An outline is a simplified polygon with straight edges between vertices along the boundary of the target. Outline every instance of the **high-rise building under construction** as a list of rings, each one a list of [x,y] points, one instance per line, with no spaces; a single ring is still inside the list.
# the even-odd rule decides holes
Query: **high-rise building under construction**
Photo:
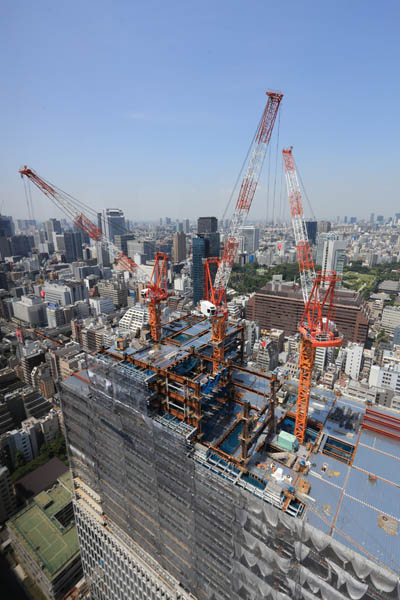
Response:
[[[230,324],[225,341],[226,366],[213,377],[210,323],[205,318],[191,314],[163,326],[162,344],[130,348],[120,339],[115,346],[87,357],[87,369],[62,382],[62,406],[75,492],[74,505],[84,571],[93,599],[250,600],[268,599],[379,600],[398,598],[399,548],[397,501],[400,420],[388,413],[317,390],[312,394],[305,443],[299,446],[293,433],[294,407],[292,398],[276,400],[280,385],[274,376],[250,371],[240,365],[243,327]]]

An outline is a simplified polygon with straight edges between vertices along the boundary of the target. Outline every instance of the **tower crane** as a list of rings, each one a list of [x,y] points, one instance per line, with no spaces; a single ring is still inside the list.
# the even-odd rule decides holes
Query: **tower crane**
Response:
[[[334,314],[333,307],[336,282],[339,280],[334,271],[319,272],[315,273],[311,250],[304,218],[303,202],[301,192],[291,148],[283,150],[283,157],[291,217],[295,239],[302,292],[305,308],[298,329],[302,337],[299,361],[299,368],[300,372],[296,410],[295,429],[295,435],[301,445],[304,441],[306,431],[312,372],[316,347],[336,347],[341,345],[342,339],[333,321]]]
[[[161,301],[168,297],[167,286],[167,272],[168,256],[164,253],[156,253],[155,262],[150,280],[145,272],[129,257],[123,252],[88,218],[83,210],[90,211],[90,208],[39,176],[36,172],[26,166],[19,170],[21,178],[25,177],[33,183],[78,227],[94,240],[107,249],[111,258],[132,275],[136,282],[144,283],[146,287],[141,292],[142,297],[149,303],[149,322],[151,334],[154,341],[158,343],[161,338]]]
[[[240,228],[245,224],[257,187],[262,167],[264,161],[283,93],[269,91],[265,93],[268,97],[267,102],[250,149],[244,177],[241,184],[234,212],[229,227],[229,232],[225,242],[221,259],[211,258],[207,259],[205,265],[205,300],[201,305],[202,312],[210,316],[212,324],[213,364],[213,374],[217,374],[220,362],[224,359],[224,343],[226,332],[226,325],[228,313],[226,301],[226,292],[231,272],[237,256]],[[215,262],[218,266],[214,282],[213,283],[210,267]]]

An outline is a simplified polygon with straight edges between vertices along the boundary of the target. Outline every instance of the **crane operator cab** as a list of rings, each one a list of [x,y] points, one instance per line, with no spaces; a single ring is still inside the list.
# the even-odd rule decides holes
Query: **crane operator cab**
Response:
[[[216,312],[216,308],[214,304],[209,301],[203,299],[200,303],[200,312],[207,317],[215,316]]]

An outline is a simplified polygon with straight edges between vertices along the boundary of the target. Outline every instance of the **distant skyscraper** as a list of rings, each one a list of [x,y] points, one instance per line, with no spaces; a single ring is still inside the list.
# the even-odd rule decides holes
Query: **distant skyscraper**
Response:
[[[116,234],[114,238],[115,244],[119,249],[121,251],[125,253],[126,254],[128,254],[128,251],[127,242],[135,239],[135,234],[133,233],[125,233],[121,234]]]
[[[64,232],[64,242],[66,261],[69,262],[74,262],[83,257],[82,244],[82,236],[80,232]]]
[[[218,228],[218,221],[216,217],[202,217],[198,218],[198,232],[199,234],[206,233],[212,233],[217,232]]]
[[[373,224],[375,220],[375,214],[373,213],[371,213],[370,218],[370,223]]]
[[[308,238],[311,244],[314,245],[316,244],[317,230],[317,221],[306,221],[306,226]]]
[[[183,224],[183,230],[185,234],[188,234],[190,231],[190,223],[189,219],[184,219]]]
[[[123,211],[120,209],[105,208],[107,209],[103,209],[103,222],[104,226],[103,233],[112,241],[114,241],[116,235],[125,233],[125,220]]]
[[[3,215],[0,214],[0,237],[10,237],[14,235],[15,231],[15,229],[12,217]]]
[[[347,224],[347,216],[344,216],[344,224]]]
[[[207,241],[202,237],[198,236],[192,239],[192,261],[193,297],[194,304],[196,307],[203,298],[204,300],[204,268],[203,261],[207,256]]]
[[[177,263],[181,262],[186,259],[186,237],[185,233],[181,232],[174,233],[173,244],[173,262]]]
[[[103,216],[101,212],[100,212],[98,213],[97,214],[97,226],[100,231],[103,231]]]
[[[357,222],[357,218],[355,217],[350,217],[350,224],[355,224]]]
[[[377,223],[381,225],[382,225],[384,221],[384,217],[382,215],[378,215],[376,219]]]
[[[322,271],[335,271],[340,279],[342,278],[346,255],[346,248],[347,246],[346,242],[339,240],[325,240],[322,262]],[[335,287],[340,287],[342,282],[338,282]]]
[[[259,243],[259,229],[255,227],[250,225],[251,226],[244,226],[240,228],[239,235],[242,238],[243,244],[242,252],[253,253],[258,249]]]
[[[60,234],[61,232],[61,226],[60,221],[54,218],[52,218],[45,222],[45,227],[47,236],[47,240],[52,243],[53,241],[53,233]]]

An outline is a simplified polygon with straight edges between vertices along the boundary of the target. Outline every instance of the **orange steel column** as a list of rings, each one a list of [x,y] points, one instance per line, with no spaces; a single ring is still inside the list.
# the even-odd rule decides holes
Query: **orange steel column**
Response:
[[[309,340],[302,338],[299,363],[300,373],[295,424],[295,435],[299,442],[299,444],[303,444],[307,425],[307,420],[311,383],[311,379],[315,353],[315,348]]]
[[[224,343],[226,331],[226,321],[227,317],[225,313],[223,314],[216,315],[211,318],[212,324],[212,333],[213,355],[213,374],[217,375],[220,363],[224,361]]]
[[[160,307],[159,303],[153,302],[149,302],[149,322],[151,335],[153,340],[157,343],[161,340],[161,326],[160,311]]]

